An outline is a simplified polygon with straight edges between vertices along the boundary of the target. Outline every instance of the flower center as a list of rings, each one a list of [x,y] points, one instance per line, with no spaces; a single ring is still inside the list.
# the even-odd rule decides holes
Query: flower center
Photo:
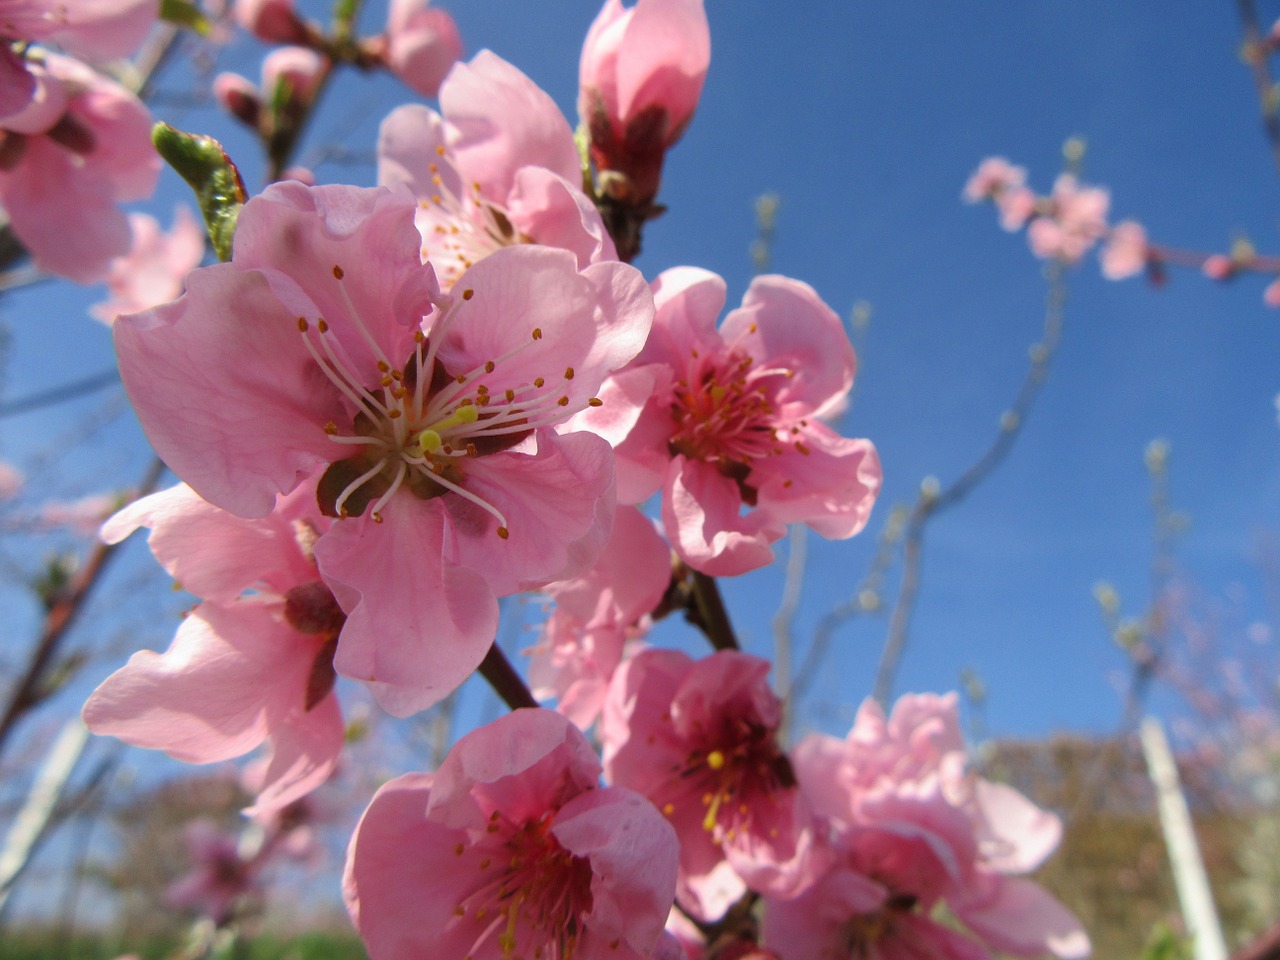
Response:
[[[704,808],[701,826],[718,842],[731,842],[741,832],[751,830],[758,817],[769,823],[774,811],[784,803],[780,793],[797,785],[790,761],[777,745],[773,730],[759,723],[740,719],[730,723],[710,745],[693,748],[668,781],[669,789],[660,791],[670,797],[661,808],[669,816],[675,813],[677,806],[697,803]]]
[[[297,328],[313,360],[354,410],[350,434],[331,421],[323,429],[333,443],[356,452],[331,463],[318,483],[317,498],[323,514],[343,519],[368,512],[373,522],[382,522],[382,507],[402,489],[424,500],[448,494],[467,500],[497,520],[497,534],[505,540],[509,535],[506,517],[499,507],[466,488],[467,461],[516,446],[537,429],[558,423],[575,412],[568,397],[542,376],[516,382],[502,376],[503,365],[543,338],[540,328],[533,328],[529,338],[505,353],[457,375],[445,369],[437,354],[462,304],[472,299],[472,289],[446,299],[430,335],[416,330],[414,350],[403,364],[393,365],[370,334],[342,286],[351,321],[373,353],[376,369],[365,378],[323,318],[314,323],[298,317]],[[339,266],[333,272],[341,287],[344,274]],[[572,367],[563,372],[565,381],[574,378]],[[508,383],[500,389],[489,384]]]
[[[469,192],[460,197],[451,190],[439,172],[438,163],[429,164],[434,191],[430,197],[419,201],[417,225],[424,239],[421,254],[423,260],[431,262],[442,285],[448,290],[471,265],[502,247],[530,241],[513,226],[503,207],[482,198],[479,183],[473,183]],[[443,158],[446,149],[437,146],[437,154]]]
[[[477,953],[482,944],[493,937],[505,960],[521,957],[542,960],[571,960],[582,936],[585,918],[592,910],[590,862],[565,850],[551,832],[552,813],[520,825],[506,822],[497,810],[491,815],[487,832],[507,835],[494,845],[493,853],[478,861],[482,876],[479,886],[455,907],[454,914],[460,923],[466,918],[481,928],[468,956]],[[456,850],[460,855],[465,849],[460,843]]]

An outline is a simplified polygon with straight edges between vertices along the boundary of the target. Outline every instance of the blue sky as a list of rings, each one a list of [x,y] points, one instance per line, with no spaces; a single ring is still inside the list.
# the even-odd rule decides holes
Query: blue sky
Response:
[[[1280,250],[1275,214],[1280,185],[1262,135],[1250,78],[1237,59],[1238,28],[1232,7],[1095,0],[902,5],[709,0],[713,62],[697,118],[669,159],[661,199],[671,210],[648,229],[639,266],[650,277],[669,266],[692,263],[724,274],[735,304],[751,277],[752,200],[768,190],[782,197],[772,268],[810,283],[843,315],[859,300],[873,305],[854,405],[842,429],[878,444],[886,485],[867,532],[850,543],[810,542],[809,574],[796,638],[802,650],[815,622],[862,579],[891,504],[910,500],[925,476],[951,481],[986,447],[1020,383],[1042,323],[1045,283],[1022,237],[1001,232],[990,209],[960,203],[961,185],[983,157],[1000,153],[1029,168],[1033,185],[1047,192],[1060,166],[1064,138],[1086,137],[1085,179],[1111,188],[1113,216],[1139,218],[1158,242],[1220,250],[1243,231],[1264,251]],[[1252,615],[1261,615],[1263,586],[1250,554],[1276,517],[1280,439],[1272,398],[1280,388],[1280,315],[1261,304],[1261,278],[1222,286],[1176,271],[1165,289],[1102,280],[1092,256],[1070,273],[1064,340],[1041,399],[1010,459],[978,492],[928,529],[922,593],[897,690],[952,690],[962,669],[974,668],[988,684],[990,732],[1016,736],[1114,729],[1121,709],[1110,678],[1124,666],[1103,628],[1091,592],[1095,580],[1111,580],[1134,615],[1145,605],[1152,547],[1143,448],[1158,436],[1172,445],[1172,498],[1193,519],[1179,558],[1210,595],[1241,583]],[[3,393],[11,399],[110,365],[109,335],[83,312],[98,296],[46,284],[0,301],[10,338]],[[584,0],[545,3],[469,0],[452,6],[470,53],[487,45],[526,71],[574,116],[578,45],[598,7]],[[69,448],[40,479],[41,489],[80,494],[140,473],[147,453],[127,416],[78,448],[61,439],[116,394],[107,391],[83,401],[0,422],[0,457],[22,464],[39,451]],[[351,161],[318,165],[322,181],[368,184],[377,120],[411,94],[390,80],[352,77],[335,84],[311,128],[301,159],[337,142],[353,151]],[[842,730],[870,686],[887,621],[877,616],[842,629],[801,722]],[[778,571],[764,571],[725,586],[732,614],[751,651],[769,654],[769,623],[782,586]],[[155,111],[188,128],[219,135],[255,183],[255,146],[213,110],[170,101]],[[136,604],[124,617],[140,640],[163,646],[173,623]],[[167,173],[152,209],[168,222],[173,203],[186,198],[175,176]],[[257,49],[229,51],[223,65],[257,78]],[[35,611],[12,597],[12,636],[28,636]],[[137,545],[114,587],[148,561]],[[184,90],[186,63],[169,76],[169,90]],[[382,13],[374,3],[362,21],[372,33]]]

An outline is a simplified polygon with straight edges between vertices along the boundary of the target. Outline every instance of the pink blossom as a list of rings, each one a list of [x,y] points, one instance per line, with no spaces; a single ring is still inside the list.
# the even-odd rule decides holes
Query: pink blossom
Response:
[[[618,460],[620,501],[638,502],[663,489],[662,520],[674,550],[690,567],[715,576],[739,574],[772,561],[771,543],[783,534],[786,523],[803,522],[827,538],[849,538],[864,527],[881,482],[880,465],[871,442],[843,438],[820,420],[840,412],[853,379],[856,358],[839,319],[806,284],[780,276],[756,277],[738,308],[716,330],[714,322],[725,301],[725,285],[718,276],[692,267],[665,271],[652,283],[657,309],[652,337],[631,368],[612,379],[602,394],[603,407],[586,412],[577,422],[614,442]]]
[[[1147,266],[1149,255],[1149,250],[1146,231],[1141,224],[1127,219],[1111,228],[1100,254],[1103,274],[1107,279],[1118,280],[1141,274]]]
[[[141,525],[151,528],[150,545],[159,562],[189,591],[205,598],[181,623],[171,646],[163,655],[143,650],[99,686],[83,708],[89,729],[193,763],[210,763],[243,755],[270,738],[272,751],[252,813],[264,813],[285,806],[323,782],[333,770],[343,743],[343,725],[334,687],[333,654],[344,619],[329,590],[319,580],[311,548],[328,521],[318,515],[310,490],[298,490],[264,520],[243,520],[207,504],[181,484],[133,503],[106,523],[103,538],[116,543]]]
[[[129,254],[113,261],[106,278],[109,299],[92,307],[90,311],[94,317],[110,325],[119,314],[137,312],[176,298],[183,292],[185,276],[201,262],[205,251],[205,231],[188,209],[182,206],[175,208],[174,224],[168,233],[163,232],[155,218],[142,214],[131,214],[129,218],[133,238]]]
[[[192,908],[220,925],[232,919],[241,900],[259,889],[259,864],[240,855],[238,838],[221,831],[207,821],[201,820],[189,824],[184,834],[189,855],[194,863],[192,870],[170,885],[165,894],[165,900],[170,906]]]
[[[963,192],[963,198],[970,203],[997,199],[1003,193],[1009,190],[1024,187],[1026,180],[1026,172],[1025,168],[1010,164],[1004,157],[994,156],[983,160],[975,172],[966,183]]]
[[[461,737],[435,774],[411,774],[394,779],[375,794],[350,843],[344,885],[348,907],[373,960],[408,960],[428,956],[507,960],[513,956],[589,960],[649,960],[661,940],[665,949],[678,949],[663,932],[675,885],[677,842],[670,827],[645,799],[627,789],[598,787],[599,762],[584,736],[557,713],[525,708]]]
[[[703,0],[639,0],[632,8],[624,8],[620,0],[607,0],[585,39],[580,64],[579,113],[591,136],[591,155],[598,169],[626,179],[620,191],[637,204],[645,204],[657,195],[664,153],[683,135],[700,97],[710,59],[710,36]]]
[[[446,11],[429,6],[429,0],[390,0],[385,41],[385,59],[390,69],[409,87],[424,97],[435,97],[446,75],[462,53],[462,42],[454,20]]]
[[[483,50],[469,63],[455,65],[439,92],[443,116],[416,104],[394,110],[383,123],[379,140],[379,183],[390,186],[406,184],[421,201],[416,220],[423,237],[422,256],[433,264],[443,284],[451,285],[464,270],[498,248],[531,241],[572,250],[581,266],[616,258],[615,248],[594,205],[582,192],[580,163],[570,127],[551,98],[511,64]]]
[[[101,61],[132,55],[159,17],[159,0],[0,0],[0,22],[3,36],[9,39],[55,44],[72,55],[91,61]]]
[[[114,329],[123,380],[152,444],[176,473],[212,502],[244,517],[262,516],[307,477],[317,482],[320,509],[337,521],[314,546],[319,569],[348,617],[335,661],[338,672],[370,684],[385,708],[401,716],[432,705],[462,682],[479,665],[496,631],[497,597],[577,575],[591,564],[607,540],[614,509],[612,456],[606,441],[587,433],[556,433],[555,428],[592,403],[604,377],[636,355],[651,324],[652,302],[639,272],[619,263],[601,263],[581,271],[566,251],[525,245],[500,250],[467,271],[450,297],[439,292],[430,266],[421,265],[412,199],[400,192],[286,183],[272,185],[240,212],[233,261],[192,272],[182,300],[118,321]]]
[[[1072,174],[1063,174],[1058,177],[1048,202],[1048,209],[1035,219],[1028,228],[1028,242],[1036,256],[1046,259],[1058,259],[1068,263],[1076,263],[1093,244],[1107,232],[1108,192],[1101,188],[1080,186]]]
[[[642,622],[659,604],[671,580],[670,548],[657,532],[652,522],[634,507],[619,507],[610,540],[593,568],[580,577],[550,585],[545,592],[557,605],[544,627],[541,643],[531,650],[530,683],[537,698],[559,698],[558,710],[584,730],[590,726],[599,714],[610,679],[622,659],[625,645],[636,641],[645,632]]]
[[[0,121],[0,202],[9,215],[13,229],[40,268],[85,284],[103,277],[112,258],[128,253],[131,234],[126,216],[115,204],[151,195],[162,162],[150,143],[151,120],[145,107],[128,91],[75,60],[53,53],[40,53],[40,59],[28,61],[42,93],[25,111]]]
[[[747,888],[792,897],[813,881],[823,864],[813,851],[814,838],[808,807],[797,789],[790,763],[774,737],[781,717],[781,702],[767,685],[768,661],[736,651],[721,651],[696,662],[677,650],[644,650],[619,668],[611,684],[600,728],[606,776],[613,783],[641,791],[667,815],[681,842],[679,904],[698,919],[716,920]]]
[[[807,738],[794,751],[796,776],[815,812],[830,819],[835,870],[796,901],[769,900],[766,923],[767,943],[787,943],[789,960],[815,960],[843,951],[904,960],[922,955],[950,958],[988,958],[989,948],[1027,958],[1049,952],[1067,959],[1088,954],[1088,939],[1075,918],[1050,895],[1017,875],[1036,869],[1060,842],[1061,822],[1010,787],[989,782],[968,772],[953,696],[903,696],[887,719],[878,704],[867,700],[846,740],[817,736]],[[978,939],[934,925],[927,917],[941,901]],[[821,918],[806,932],[800,928],[813,917]],[[856,890],[861,906],[849,895]]]

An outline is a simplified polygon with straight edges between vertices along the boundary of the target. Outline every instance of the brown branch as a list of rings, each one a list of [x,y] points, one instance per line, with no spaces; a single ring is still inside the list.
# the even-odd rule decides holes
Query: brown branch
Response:
[[[538,707],[538,703],[523,680],[495,641],[490,647],[479,668],[480,673],[510,708],[514,710],[525,707]]]

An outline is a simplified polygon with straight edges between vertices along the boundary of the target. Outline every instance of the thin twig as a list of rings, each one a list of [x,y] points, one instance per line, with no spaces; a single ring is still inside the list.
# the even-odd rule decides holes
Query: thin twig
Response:
[[[1268,57],[1269,51],[1261,30],[1253,0],[1237,0],[1237,10],[1241,23],[1243,35],[1241,58],[1249,68],[1259,100],[1263,127],[1278,173],[1280,173],[1280,102],[1270,70]]]
[[[538,703],[523,680],[495,641],[490,647],[479,668],[480,673],[508,706],[513,710],[525,707],[538,707]]]
[[[909,636],[909,627],[920,585],[925,527],[931,518],[960,502],[989,476],[1007,456],[1020,433],[1025,420],[1041,390],[1061,335],[1066,289],[1062,265],[1053,261],[1045,268],[1048,286],[1042,339],[1030,351],[1030,366],[1013,404],[1001,417],[999,431],[994,441],[972,466],[948,487],[940,489],[926,481],[909,517],[904,538],[902,579],[898,597],[891,616],[889,630],[876,675],[873,696],[883,704],[890,698],[896,673]]]
[[[693,609],[689,612],[696,613],[696,625],[703,630],[712,646],[717,650],[739,649],[739,645],[732,627],[715,578],[698,571],[691,571]]]
[[[109,369],[93,374],[78,380],[7,401],[0,401],[0,418],[18,415],[73,400],[119,383],[119,373],[114,365]]]
[[[65,589],[50,600],[40,635],[32,651],[26,670],[10,691],[6,708],[0,718],[0,755],[19,720],[47,696],[41,689],[60,646],[80,613],[102,573],[121,545],[98,543]],[[152,491],[165,471],[164,463],[157,459],[152,462],[137,489],[136,496],[141,497]]]

